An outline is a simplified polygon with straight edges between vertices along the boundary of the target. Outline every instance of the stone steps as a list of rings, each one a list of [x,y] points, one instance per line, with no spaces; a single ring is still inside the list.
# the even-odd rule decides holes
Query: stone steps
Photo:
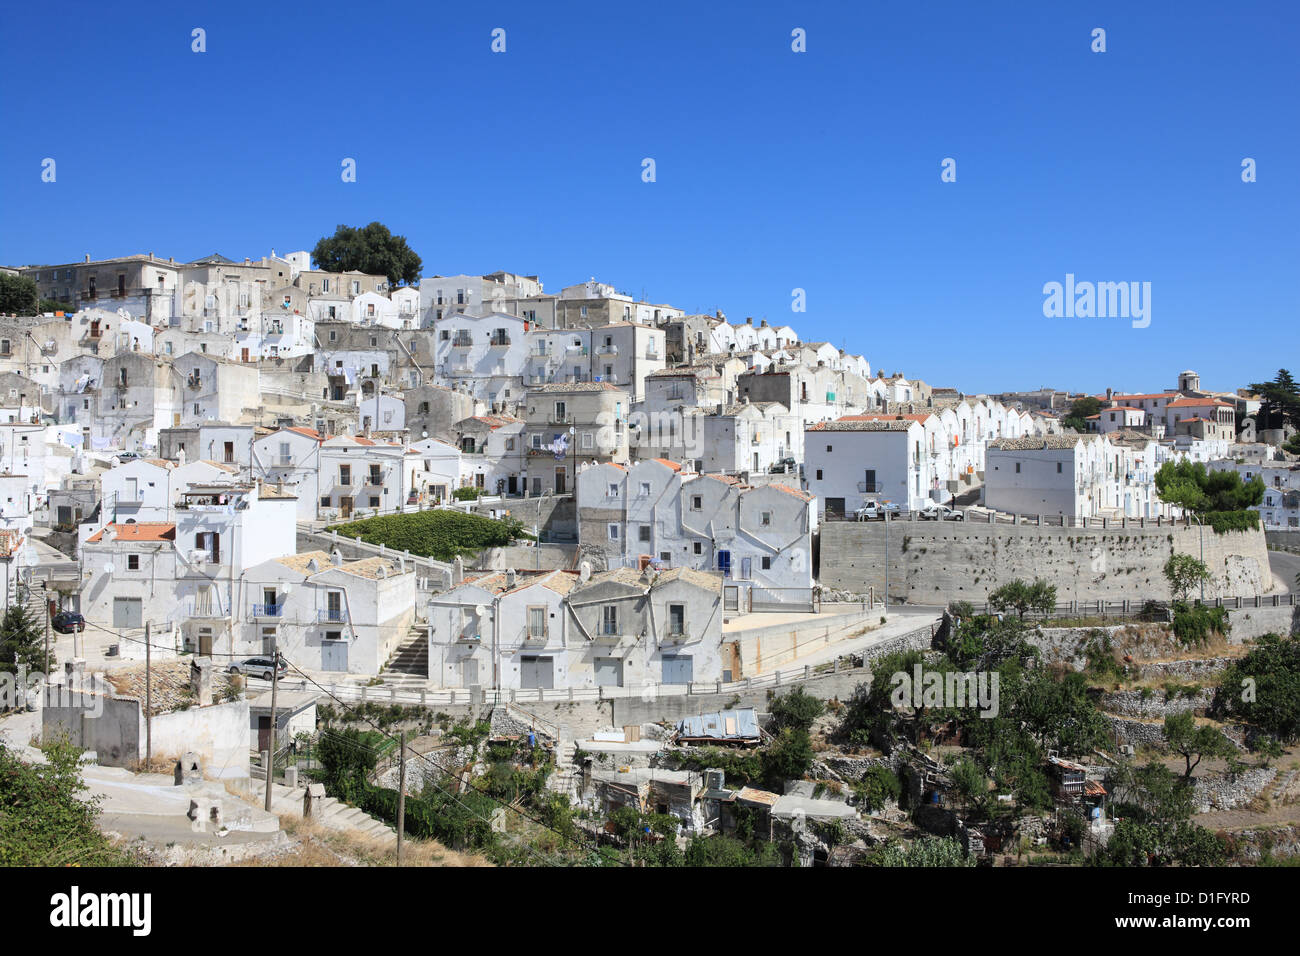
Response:
[[[367,837],[396,837],[395,829],[355,807],[350,806],[332,797],[326,797],[317,803],[312,819],[318,824],[332,830],[351,833]],[[273,784],[271,809],[273,813],[301,818],[305,792],[302,787],[290,788],[280,784]],[[252,780],[250,791],[255,803],[264,805],[265,793],[265,781]]]

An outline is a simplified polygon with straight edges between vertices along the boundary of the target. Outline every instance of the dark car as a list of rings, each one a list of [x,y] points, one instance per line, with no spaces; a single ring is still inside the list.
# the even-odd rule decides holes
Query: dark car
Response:
[[[229,674],[243,674],[268,680],[272,679],[275,663],[272,657],[253,657],[232,664],[229,668]],[[287,671],[287,662],[281,657],[278,669],[280,678],[284,677]]]
[[[56,614],[51,621],[52,628],[57,632],[63,634],[69,634],[85,631],[85,624],[84,617],[79,613],[63,611]]]

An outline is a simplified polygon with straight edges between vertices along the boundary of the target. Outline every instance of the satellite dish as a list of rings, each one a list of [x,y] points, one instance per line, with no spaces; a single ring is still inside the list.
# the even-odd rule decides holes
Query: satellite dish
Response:
[[[428,433],[427,431],[423,431],[422,433],[422,437],[426,438],[428,437]]]
[[[291,593],[293,589],[293,586],[291,582],[284,582],[279,588],[280,593],[287,595]]]
[[[486,614],[486,607],[482,604],[478,604],[475,608],[475,612],[477,616],[481,617]]]

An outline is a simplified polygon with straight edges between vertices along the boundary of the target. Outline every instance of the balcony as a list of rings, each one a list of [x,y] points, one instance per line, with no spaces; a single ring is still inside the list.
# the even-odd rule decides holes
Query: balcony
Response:
[[[453,348],[469,348],[473,346],[472,338],[468,335],[461,335],[457,334],[452,340],[451,344]]]
[[[612,345],[603,345],[597,348],[597,354],[604,355],[618,355],[618,346],[610,344]]]
[[[253,604],[253,616],[256,618],[279,618],[283,615],[284,606],[283,602],[278,604]]]
[[[342,608],[325,608],[318,610],[318,621],[322,623],[346,623],[348,619],[346,611]]]
[[[529,629],[525,629],[522,640],[525,645],[530,646],[543,646],[547,643],[548,637],[547,629],[543,628],[540,632],[533,631]]]
[[[863,481],[857,483],[857,490],[861,493],[881,493],[884,489],[882,483],[872,483]]]
[[[509,336],[503,336],[493,335],[490,340],[489,345],[492,348],[509,347],[511,344],[511,340]]]

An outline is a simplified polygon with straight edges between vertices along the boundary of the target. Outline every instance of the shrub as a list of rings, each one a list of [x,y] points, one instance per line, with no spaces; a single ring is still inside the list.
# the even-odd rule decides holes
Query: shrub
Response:
[[[456,556],[471,557],[487,548],[507,546],[522,533],[522,524],[514,519],[498,520],[456,511],[435,509],[425,511],[375,517],[332,527],[343,537],[360,537],[364,542],[443,561],[452,561]]]
[[[1219,607],[1210,608],[1200,604],[1189,605],[1184,602],[1176,602],[1174,609],[1173,631],[1175,635],[1184,645],[1191,646],[1201,645],[1209,639],[1212,633],[1217,633],[1225,636],[1230,633],[1231,623],[1226,609]]]

